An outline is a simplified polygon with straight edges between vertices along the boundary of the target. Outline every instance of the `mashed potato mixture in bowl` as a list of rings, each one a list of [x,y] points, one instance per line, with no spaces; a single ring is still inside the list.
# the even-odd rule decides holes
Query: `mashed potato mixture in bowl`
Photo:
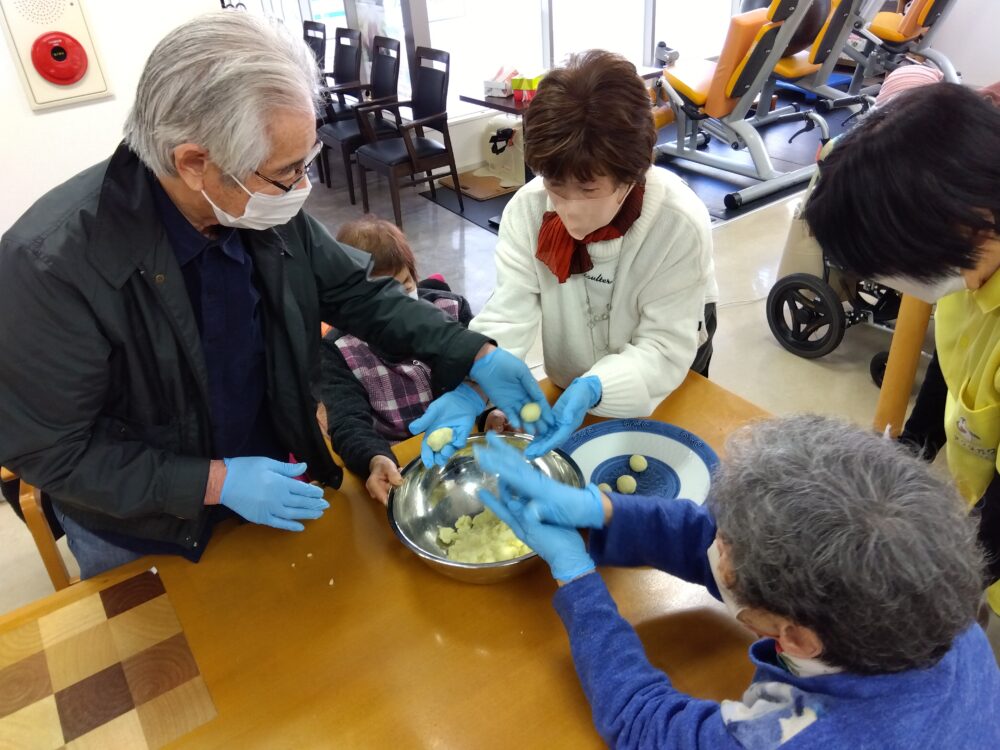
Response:
[[[445,466],[426,469],[418,458],[402,469],[403,484],[390,493],[387,511],[390,525],[402,543],[438,572],[460,580],[476,583],[493,583],[524,572],[537,560],[536,555],[519,540],[508,527],[479,501],[476,490],[483,487],[496,492],[497,477],[482,470],[473,457],[473,447],[485,443],[484,435],[473,435],[463,449],[455,453]],[[557,480],[575,487],[583,487],[582,475],[575,463],[563,451],[555,450],[532,461],[536,468]],[[503,433],[504,440],[523,451],[532,438],[529,434]]]

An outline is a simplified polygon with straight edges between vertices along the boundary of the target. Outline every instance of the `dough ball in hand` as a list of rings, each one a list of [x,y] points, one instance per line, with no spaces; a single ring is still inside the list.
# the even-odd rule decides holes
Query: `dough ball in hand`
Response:
[[[648,467],[648,462],[645,456],[636,454],[631,456],[629,460],[629,465],[632,471],[640,473],[645,471]]]
[[[536,402],[529,402],[522,407],[520,411],[520,417],[523,423],[533,423],[539,421],[541,414],[541,406]]]
[[[435,452],[439,452],[447,445],[453,441],[453,430],[447,426],[433,431],[427,437],[427,445]]]
[[[612,493],[612,488],[609,484],[605,483],[600,483],[598,486],[599,491],[605,494]]]
[[[618,491],[623,494],[633,494],[636,490],[637,486],[637,482],[635,478],[629,475],[623,475],[617,479],[616,484]]]

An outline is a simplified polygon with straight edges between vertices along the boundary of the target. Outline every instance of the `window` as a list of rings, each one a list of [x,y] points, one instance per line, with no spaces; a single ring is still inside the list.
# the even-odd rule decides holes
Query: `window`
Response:
[[[476,107],[459,101],[460,94],[482,95],[484,81],[490,79],[500,67],[516,68],[523,73],[541,73],[545,68],[542,52],[541,0],[507,0],[500,4],[478,0],[426,0],[431,46],[450,53],[449,115],[454,116],[476,111]]]
[[[373,36],[384,36],[400,41],[400,67],[398,89],[399,100],[408,100],[411,90],[409,63],[405,40],[405,30],[401,0],[357,0],[356,7],[358,26],[361,32],[363,46],[362,69],[362,80],[367,81],[370,68],[370,52]]]
[[[608,50],[622,55],[637,65],[642,65],[644,52],[644,0],[618,0],[614,3],[603,0],[552,0],[553,48],[554,65],[561,65],[569,54],[595,48]],[[683,4],[698,5],[709,0],[698,0],[698,2]],[[676,1],[670,5],[681,5]]]
[[[727,32],[733,4],[730,0],[700,0],[696,2],[683,2],[676,0],[658,0],[656,7],[655,42],[664,42],[681,53],[681,59],[702,59],[716,57],[721,52]]]
[[[329,30],[347,26],[345,8],[343,0],[310,0],[310,6],[313,20],[319,22],[326,24]]]

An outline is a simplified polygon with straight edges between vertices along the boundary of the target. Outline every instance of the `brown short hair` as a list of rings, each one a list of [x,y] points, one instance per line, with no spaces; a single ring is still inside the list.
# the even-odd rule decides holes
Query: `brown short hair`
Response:
[[[633,64],[621,56],[602,50],[590,50],[570,57],[566,66],[552,70],[545,76],[525,114],[525,161],[535,173],[554,180],[575,179],[586,182],[605,174],[620,183],[640,182],[653,160],[652,154],[656,139],[649,95]]]
[[[369,253],[374,257],[374,263],[371,274],[377,276],[394,276],[404,269],[408,270],[415,283],[418,279],[414,255],[403,233],[395,224],[371,214],[367,214],[359,219],[351,221],[341,226],[336,236],[338,241]]]

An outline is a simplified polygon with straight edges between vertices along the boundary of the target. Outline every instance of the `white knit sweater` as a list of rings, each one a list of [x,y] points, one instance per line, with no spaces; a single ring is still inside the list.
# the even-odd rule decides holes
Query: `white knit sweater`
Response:
[[[588,308],[583,275],[573,275],[563,285],[535,256],[543,213],[551,208],[541,178],[534,179],[518,191],[503,213],[496,253],[497,282],[495,292],[469,327],[490,337],[522,359],[534,342],[540,323],[546,373],[558,386],[565,387],[577,376],[596,375],[601,381],[604,396],[592,414],[618,418],[646,416],[682,382],[696,354],[705,303],[718,301],[718,290],[714,275],[709,216],[704,205],[677,175],[653,166],[647,173],[642,213],[623,237],[590,246],[602,249],[615,243],[621,245],[613,293],[609,332],[611,353],[596,359],[588,322]]]

